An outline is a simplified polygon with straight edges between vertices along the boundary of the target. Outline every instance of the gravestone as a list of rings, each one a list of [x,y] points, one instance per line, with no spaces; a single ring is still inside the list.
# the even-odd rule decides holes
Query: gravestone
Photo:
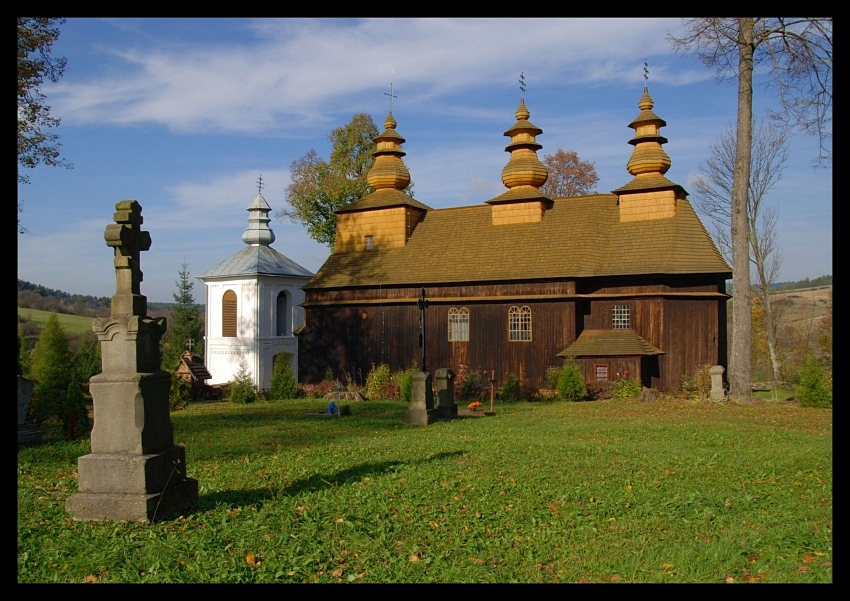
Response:
[[[410,400],[409,407],[405,413],[404,419],[404,423],[408,425],[427,425],[435,422],[437,418],[437,411],[433,404],[433,397],[431,377],[429,373],[420,371],[413,374]]]
[[[94,412],[94,423],[91,435],[91,453],[78,459],[78,492],[67,499],[66,508],[76,520],[150,521],[171,516],[198,499],[198,482],[186,476],[185,448],[174,444],[169,409],[170,374],[160,369],[160,340],[166,329],[165,318],[148,318],[146,299],[140,292],[141,281],[140,252],[149,250],[151,242],[149,232],[141,230],[141,207],[137,201],[122,201],[116,204],[115,223],[107,226],[104,237],[108,246],[114,248],[114,265],[116,272],[116,294],[112,297],[110,318],[94,318],[92,327],[101,345],[102,372],[89,380]]]
[[[436,371],[436,384],[438,404],[437,411],[437,415],[439,419],[447,419],[449,420],[458,418],[458,408],[454,399],[454,384],[455,374],[451,369],[445,368],[441,368]]]
[[[18,414],[17,430],[18,438],[18,447],[42,442],[42,436],[37,426],[33,424],[26,423],[31,398],[35,383],[18,374],[17,378]]]
[[[723,374],[725,370],[721,365],[715,365],[710,368],[711,386],[710,399],[715,400],[721,400],[725,399],[725,391],[723,385]]]

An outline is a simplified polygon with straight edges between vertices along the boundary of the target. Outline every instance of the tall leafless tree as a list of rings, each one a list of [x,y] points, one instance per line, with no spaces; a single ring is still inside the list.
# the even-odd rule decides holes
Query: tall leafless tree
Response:
[[[779,214],[778,207],[766,205],[766,194],[782,177],[788,157],[788,133],[786,129],[775,124],[761,122],[754,128],[747,212],[749,224],[750,260],[754,275],[751,280],[764,308],[772,380],[778,379],[780,372],[777,347],[777,319],[771,303],[770,291],[781,267],[782,257],[776,243],[776,227]],[[698,174],[690,184],[696,209],[712,220],[712,233],[720,249],[729,261],[733,255],[730,234],[732,213],[731,208],[736,150],[735,130],[730,125],[722,131],[717,140],[709,146],[710,157],[698,165]]]
[[[715,69],[718,79],[734,78],[738,85],[735,163],[733,173],[730,222],[733,263],[733,328],[729,375],[730,393],[733,398],[745,401],[752,400],[751,355],[751,318],[749,259],[750,255],[749,224],[747,213],[753,137],[753,88],[755,67],[766,74],[765,85],[776,90],[781,109],[773,116],[806,133],[818,135],[820,143],[819,161],[831,161],[832,81],[832,18],[763,18],[742,17],[738,18],[692,18],[684,20],[685,32],[681,37],[670,36],[674,50],[696,54],[705,65]]]

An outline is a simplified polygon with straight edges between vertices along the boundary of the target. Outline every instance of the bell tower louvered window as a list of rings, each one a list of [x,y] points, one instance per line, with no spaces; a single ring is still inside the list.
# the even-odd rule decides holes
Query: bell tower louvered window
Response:
[[[234,291],[228,290],[223,294],[222,305],[222,337],[237,337],[237,297]]]

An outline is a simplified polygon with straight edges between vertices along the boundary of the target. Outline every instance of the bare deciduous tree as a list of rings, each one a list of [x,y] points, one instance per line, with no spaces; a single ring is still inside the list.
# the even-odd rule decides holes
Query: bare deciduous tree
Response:
[[[599,178],[595,170],[595,163],[581,160],[576,151],[571,150],[567,151],[559,148],[554,154],[545,154],[541,162],[548,168],[548,177],[545,183],[541,188],[541,192],[549,198],[554,198],[587,195],[596,193],[593,189],[598,182]]]
[[[753,89],[755,66],[767,73],[766,85],[776,89],[781,108],[774,116],[807,133],[818,134],[820,142],[819,161],[831,160],[832,80],[832,18],[741,17],[737,18],[693,18],[685,20],[685,35],[670,38],[674,50],[694,53],[708,66],[715,69],[718,79],[734,78],[738,85],[735,162],[733,171],[730,221],[733,264],[733,328],[729,375],[730,393],[735,398],[749,402],[752,397],[751,364],[751,321],[749,263],[750,251],[748,209],[748,191],[751,172]]]
[[[751,280],[764,308],[772,380],[778,379],[780,372],[777,348],[777,324],[770,297],[770,290],[778,275],[782,260],[776,241],[776,227],[779,214],[778,207],[766,205],[766,194],[782,177],[788,157],[788,131],[774,124],[760,123],[754,128],[747,212],[749,225],[750,261],[753,271]],[[736,149],[735,133],[731,125],[722,131],[717,140],[710,145],[710,157],[698,165],[698,175],[690,182],[696,209],[711,219],[713,236],[728,261],[733,253],[730,239],[731,209]]]

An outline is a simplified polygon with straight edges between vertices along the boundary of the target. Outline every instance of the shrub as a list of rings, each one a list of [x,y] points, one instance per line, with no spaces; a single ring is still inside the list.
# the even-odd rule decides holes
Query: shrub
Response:
[[[385,385],[392,382],[392,374],[388,365],[383,362],[377,366],[373,363],[366,379],[365,389],[366,397],[370,400],[377,400],[386,399],[389,397],[383,396],[389,392],[385,389]]]
[[[398,400],[400,397],[400,389],[396,381],[392,378],[382,384],[378,392],[379,398],[386,400]]]
[[[474,401],[483,401],[488,397],[489,383],[486,370],[479,369],[478,371],[471,370],[465,365],[461,364],[454,383],[455,389],[455,399],[457,402]]]
[[[397,372],[395,379],[398,386],[398,399],[405,403],[410,403],[412,387],[412,375],[418,371],[418,367],[412,366],[409,368],[401,372]]]
[[[830,407],[832,404],[832,393],[826,384],[825,371],[823,367],[815,358],[810,356],[799,370],[799,383],[795,388],[795,397],[800,407]]]
[[[169,395],[169,406],[172,411],[178,410],[187,406],[191,398],[191,392],[192,386],[191,382],[184,379],[176,373],[171,373],[171,383]]]
[[[588,400],[606,400],[612,398],[612,381],[604,381],[592,382],[586,385]]]
[[[701,400],[709,398],[711,390],[711,372],[710,374],[711,364],[707,363],[697,367],[694,376],[682,375],[682,391],[692,400]]]
[[[642,391],[642,385],[636,381],[625,378],[614,381],[611,384],[611,397],[615,400],[623,400],[637,398],[639,397]]]
[[[518,376],[513,374],[509,374],[501,389],[500,395],[500,399],[504,401],[517,401],[522,400],[523,396],[522,384]]]
[[[560,371],[556,386],[559,398],[565,401],[581,401],[587,397],[587,390],[584,384],[584,377],[581,369],[573,357],[569,357]]]
[[[299,390],[297,382],[292,372],[290,364],[285,355],[280,354],[275,357],[273,374],[269,394],[270,399],[293,399],[298,397]]]
[[[335,379],[323,380],[322,382],[309,384],[303,384],[299,385],[300,395],[308,398],[325,398],[329,393],[334,392],[337,386],[337,383]]]
[[[540,396],[540,391],[527,380],[523,382],[517,375],[509,374],[501,389],[499,396],[500,400],[507,401],[528,401],[530,402],[539,400]]]
[[[239,368],[234,378],[231,388],[230,402],[244,404],[257,401],[258,397],[257,390],[255,389],[251,375],[244,360],[240,360]]]
[[[549,366],[546,370],[546,377],[547,387],[549,390],[556,391],[558,379],[562,368],[555,366]]]

